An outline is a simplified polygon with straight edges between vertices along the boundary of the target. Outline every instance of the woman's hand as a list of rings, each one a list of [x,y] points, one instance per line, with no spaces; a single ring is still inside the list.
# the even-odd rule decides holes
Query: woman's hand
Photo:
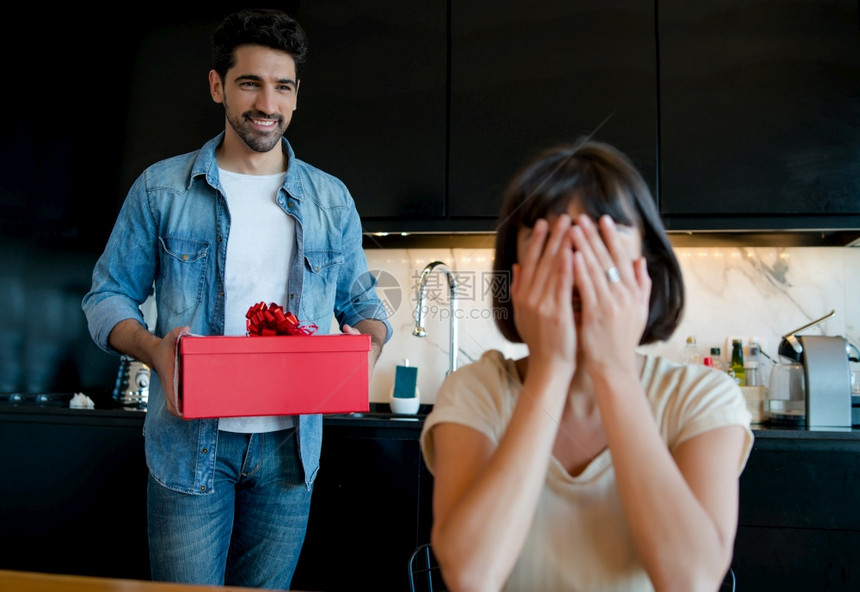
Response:
[[[570,217],[565,214],[558,217],[550,228],[546,220],[539,219],[525,241],[525,247],[520,249],[519,263],[514,264],[511,288],[515,324],[520,335],[529,348],[529,370],[545,365],[553,371],[567,371],[572,377],[575,367],[576,333],[574,323],[572,302],[573,284],[573,259]]]
[[[605,215],[599,219],[599,229],[588,216],[580,214],[572,231],[573,240],[575,280],[582,304],[581,328],[579,337],[586,365],[590,373],[620,368],[634,370],[635,350],[638,346],[648,320],[651,282],[646,263],[641,254],[641,235],[633,228],[620,230],[610,217]]]
[[[512,268],[511,296],[517,332],[529,348],[528,366],[512,412],[503,433],[497,442],[469,425],[444,421],[432,427],[435,462],[433,504],[434,523],[431,538],[447,583],[455,590],[500,590],[509,577],[525,544],[545,481],[565,402],[575,368],[576,333],[573,310],[573,253],[570,216],[562,215],[553,221],[551,228],[546,220],[537,220],[533,229],[521,228],[517,237],[518,261]],[[444,405],[455,389],[495,388],[489,385],[476,386],[469,374],[454,373],[439,392]]]

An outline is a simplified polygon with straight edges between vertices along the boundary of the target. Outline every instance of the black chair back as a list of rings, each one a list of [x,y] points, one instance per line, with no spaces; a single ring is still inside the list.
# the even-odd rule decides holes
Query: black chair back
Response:
[[[409,579],[412,592],[446,592],[447,588],[442,578],[439,566],[431,547],[428,542],[417,547],[411,555],[408,567]]]

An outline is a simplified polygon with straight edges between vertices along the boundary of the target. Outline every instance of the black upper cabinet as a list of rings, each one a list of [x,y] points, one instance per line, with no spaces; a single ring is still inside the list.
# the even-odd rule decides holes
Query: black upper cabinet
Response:
[[[547,147],[594,133],[594,139],[616,145],[633,159],[654,191],[656,178],[657,134],[657,89],[654,3],[648,0],[588,1],[551,0],[534,3],[506,0],[494,2],[491,9],[481,0],[458,0],[451,4],[451,89],[449,177],[447,211],[451,217],[479,217],[496,219],[505,185],[530,156]]]
[[[540,149],[588,135],[615,145],[632,158],[655,193],[669,230],[822,229],[860,228],[860,10],[857,0],[717,0],[690,3],[680,0],[542,0],[536,3],[476,0],[351,3],[328,0],[285,0],[282,7],[295,15],[308,32],[310,52],[288,136],[298,157],[344,180],[355,199],[365,230],[412,231],[493,230],[504,187],[526,160]],[[92,134],[90,119],[78,117],[58,128],[11,123],[0,141],[6,163],[0,183],[0,235],[100,252],[131,182],[153,161],[196,148],[223,128],[223,110],[207,94],[209,35],[229,9],[219,5],[202,10],[178,7],[168,13],[140,13],[118,32],[105,15],[90,18],[81,42],[87,49],[97,38],[130,66],[109,76],[111,124]],[[69,43],[68,15],[59,11],[44,24],[53,37]],[[99,152],[97,185],[83,181],[95,143],[111,149]],[[26,21],[26,10],[11,8],[9,22]],[[25,41],[11,33],[4,45],[13,48]],[[35,97],[36,108],[51,109],[50,99]],[[81,111],[82,100],[72,99],[70,109]]]
[[[681,0],[665,0],[658,2],[660,75],[661,151],[660,198],[662,212],[670,229],[835,229],[860,227],[860,21],[856,0],[775,1],[771,0],[717,0],[691,3]]]
[[[401,219],[444,216],[447,30],[447,3],[425,0],[405,3],[398,0],[378,0],[372,3],[322,2],[300,2],[296,17],[308,33],[309,55],[298,95],[298,106],[287,135],[298,157],[342,179],[354,198],[366,229],[375,227],[374,219]]]

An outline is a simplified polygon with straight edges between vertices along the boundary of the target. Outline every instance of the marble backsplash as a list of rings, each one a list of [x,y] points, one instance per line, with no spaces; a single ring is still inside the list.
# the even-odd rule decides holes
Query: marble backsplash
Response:
[[[675,249],[683,270],[687,294],[683,322],[669,341],[648,346],[646,350],[680,360],[686,338],[692,334],[702,352],[718,346],[727,357],[727,337],[758,338],[764,352],[775,359],[780,336],[834,310],[834,316],[803,334],[841,336],[860,347],[860,249],[840,247],[736,247],[680,247]],[[370,386],[371,402],[388,402],[396,366],[407,357],[410,365],[417,366],[421,403],[432,403],[448,368],[450,311],[447,284],[442,273],[434,273],[427,282],[426,337],[414,337],[417,283],[421,271],[430,261],[443,261],[454,273],[458,282],[456,311],[461,366],[479,358],[487,349],[497,349],[514,358],[528,353],[524,345],[507,343],[495,326],[489,290],[493,278],[492,269],[493,254],[491,237],[487,239],[487,248],[437,249],[367,249],[368,267],[378,276],[380,293],[389,310],[394,333],[377,364]],[[769,366],[763,363],[763,378],[769,377]]]
[[[860,347],[860,247],[717,247],[684,247],[675,248],[683,269],[687,291],[687,304],[682,324],[668,342],[651,345],[649,349],[679,360],[688,335],[694,335],[702,352],[719,345],[726,356],[727,336],[758,337],[765,353],[775,358],[780,336],[834,310],[835,315],[806,334],[840,335]],[[0,242],[0,257],[4,262],[0,278],[0,392],[62,392],[111,386],[116,376],[117,359],[99,350],[89,337],[79,303],[88,286],[96,256],[82,253],[57,254]],[[493,237],[487,236],[478,248],[413,249],[367,248],[368,267],[378,275],[380,294],[389,310],[394,333],[377,364],[370,386],[371,402],[388,402],[396,366],[405,358],[417,367],[422,403],[433,403],[448,366],[449,338],[449,310],[446,284],[442,274],[434,273],[427,284],[426,338],[413,337],[417,277],[428,263],[438,260],[452,268],[459,283],[457,317],[461,366],[477,359],[486,350],[495,348],[514,358],[527,354],[526,347],[507,343],[495,327],[489,291],[492,281]],[[148,318],[155,315],[152,307],[143,306]],[[763,365],[765,379],[770,367]]]

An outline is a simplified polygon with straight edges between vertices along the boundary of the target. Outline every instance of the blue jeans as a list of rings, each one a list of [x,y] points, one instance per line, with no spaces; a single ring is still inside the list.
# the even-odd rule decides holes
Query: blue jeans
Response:
[[[220,585],[283,589],[289,589],[305,536],[312,492],[306,487],[298,454],[294,428],[276,432],[256,434],[218,432],[215,485],[211,494],[191,495],[167,489],[149,477],[147,505],[152,580],[207,585]]]

